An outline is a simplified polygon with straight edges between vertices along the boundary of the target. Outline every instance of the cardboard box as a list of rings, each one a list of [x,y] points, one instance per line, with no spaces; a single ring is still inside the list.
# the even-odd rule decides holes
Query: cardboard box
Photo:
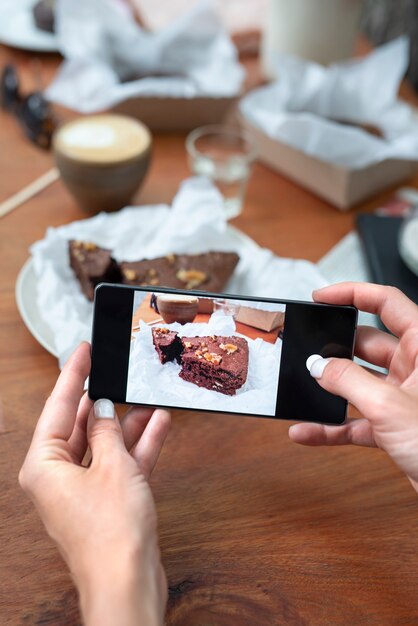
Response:
[[[235,318],[237,322],[245,324],[264,331],[269,332],[277,328],[284,326],[285,312],[276,312],[258,309],[241,305]]]
[[[259,160],[267,165],[283,174],[298,184],[321,197],[340,209],[345,210],[375,194],[395,184],[400,183],[412,177],[418,170],[418,162],[391,159],[359,170],[351,170],[319,160],[268,136],[242,116],[239,117],[242,125],[250,134],[257,147]]]
[[[206,124],[217,124],[223,122],[238,101],[238,97],[205,97],[187,98],[140,97],[129,99],[113,107],[113,111],[137,118],[153,130],[164,131],[187,131]]]

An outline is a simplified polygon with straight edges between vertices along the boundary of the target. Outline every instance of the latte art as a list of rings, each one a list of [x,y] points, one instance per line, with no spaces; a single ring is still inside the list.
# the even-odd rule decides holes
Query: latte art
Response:
[[[109,113],[81,117],[66,123],[54,133],[52,143],[54,158],[62,180],[79,204],[86,212],[94,214],[103,211],[115,211],[128,205],[143,181],[148,169],[151,158],[152,137],[148,128],[135,118],[117,114]]]
[[[128,160],[136,157],[150,147],[151,137],[147,128],[134,119],[114,114],[91,116],[76,120],[67,124],[56,133],[55,140],[56,149],[69,158],[85,162],[110,163]]]

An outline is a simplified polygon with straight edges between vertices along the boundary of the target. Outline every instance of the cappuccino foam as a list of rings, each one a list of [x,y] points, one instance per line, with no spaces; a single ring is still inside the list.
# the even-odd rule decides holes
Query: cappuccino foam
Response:
[[[162,302],[186,304],[194,304],[198,302],[198,298],[196,296],[179,294],[158,294],[158,301]]]
[[[151,142],[151,137],[147,128],[137,120],[116,114],[102,114],[104,115],[90,116],[75,120],[64,125],[56,134],[54,140],[55,148],[63,154],[78,161],[109,163],[128,160],[139,155],[147,149]]]

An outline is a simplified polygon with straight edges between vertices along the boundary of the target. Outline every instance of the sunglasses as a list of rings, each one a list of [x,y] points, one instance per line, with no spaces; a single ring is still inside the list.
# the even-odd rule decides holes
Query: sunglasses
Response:
[[[45,149],[49,149],[51,144],[52,134],[56,127],[56,123],[50,106],[40,91],[36,91],[24,97],[20,94],[19,81],[15,67],[11,65],[7,65],[3,70],[0,81],[0,104],[3,109],[15,115],[29,140],[39,147]]]

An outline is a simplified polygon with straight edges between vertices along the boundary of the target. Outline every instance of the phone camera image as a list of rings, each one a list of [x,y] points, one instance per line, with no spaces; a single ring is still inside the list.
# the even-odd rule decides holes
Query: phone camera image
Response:
[[[127,379],[126,398],[127,403],[140,403],[256,415],[275,416],[276,409],[286,305],[281,303],[258,302],[228,298],[215,298],[154,291],[150,293],[137,290],[133,298],[130,353]]]
[[[91,399],[108,398],[115,402],[152,406],[336,424],[344,423],[348,404],[345,399],[327,392],[310,375],[306,363],[310,356],[353,358],[357,313],[356,307],[239,296],[193,291],[101,284],[95,290],[89,393]]]

